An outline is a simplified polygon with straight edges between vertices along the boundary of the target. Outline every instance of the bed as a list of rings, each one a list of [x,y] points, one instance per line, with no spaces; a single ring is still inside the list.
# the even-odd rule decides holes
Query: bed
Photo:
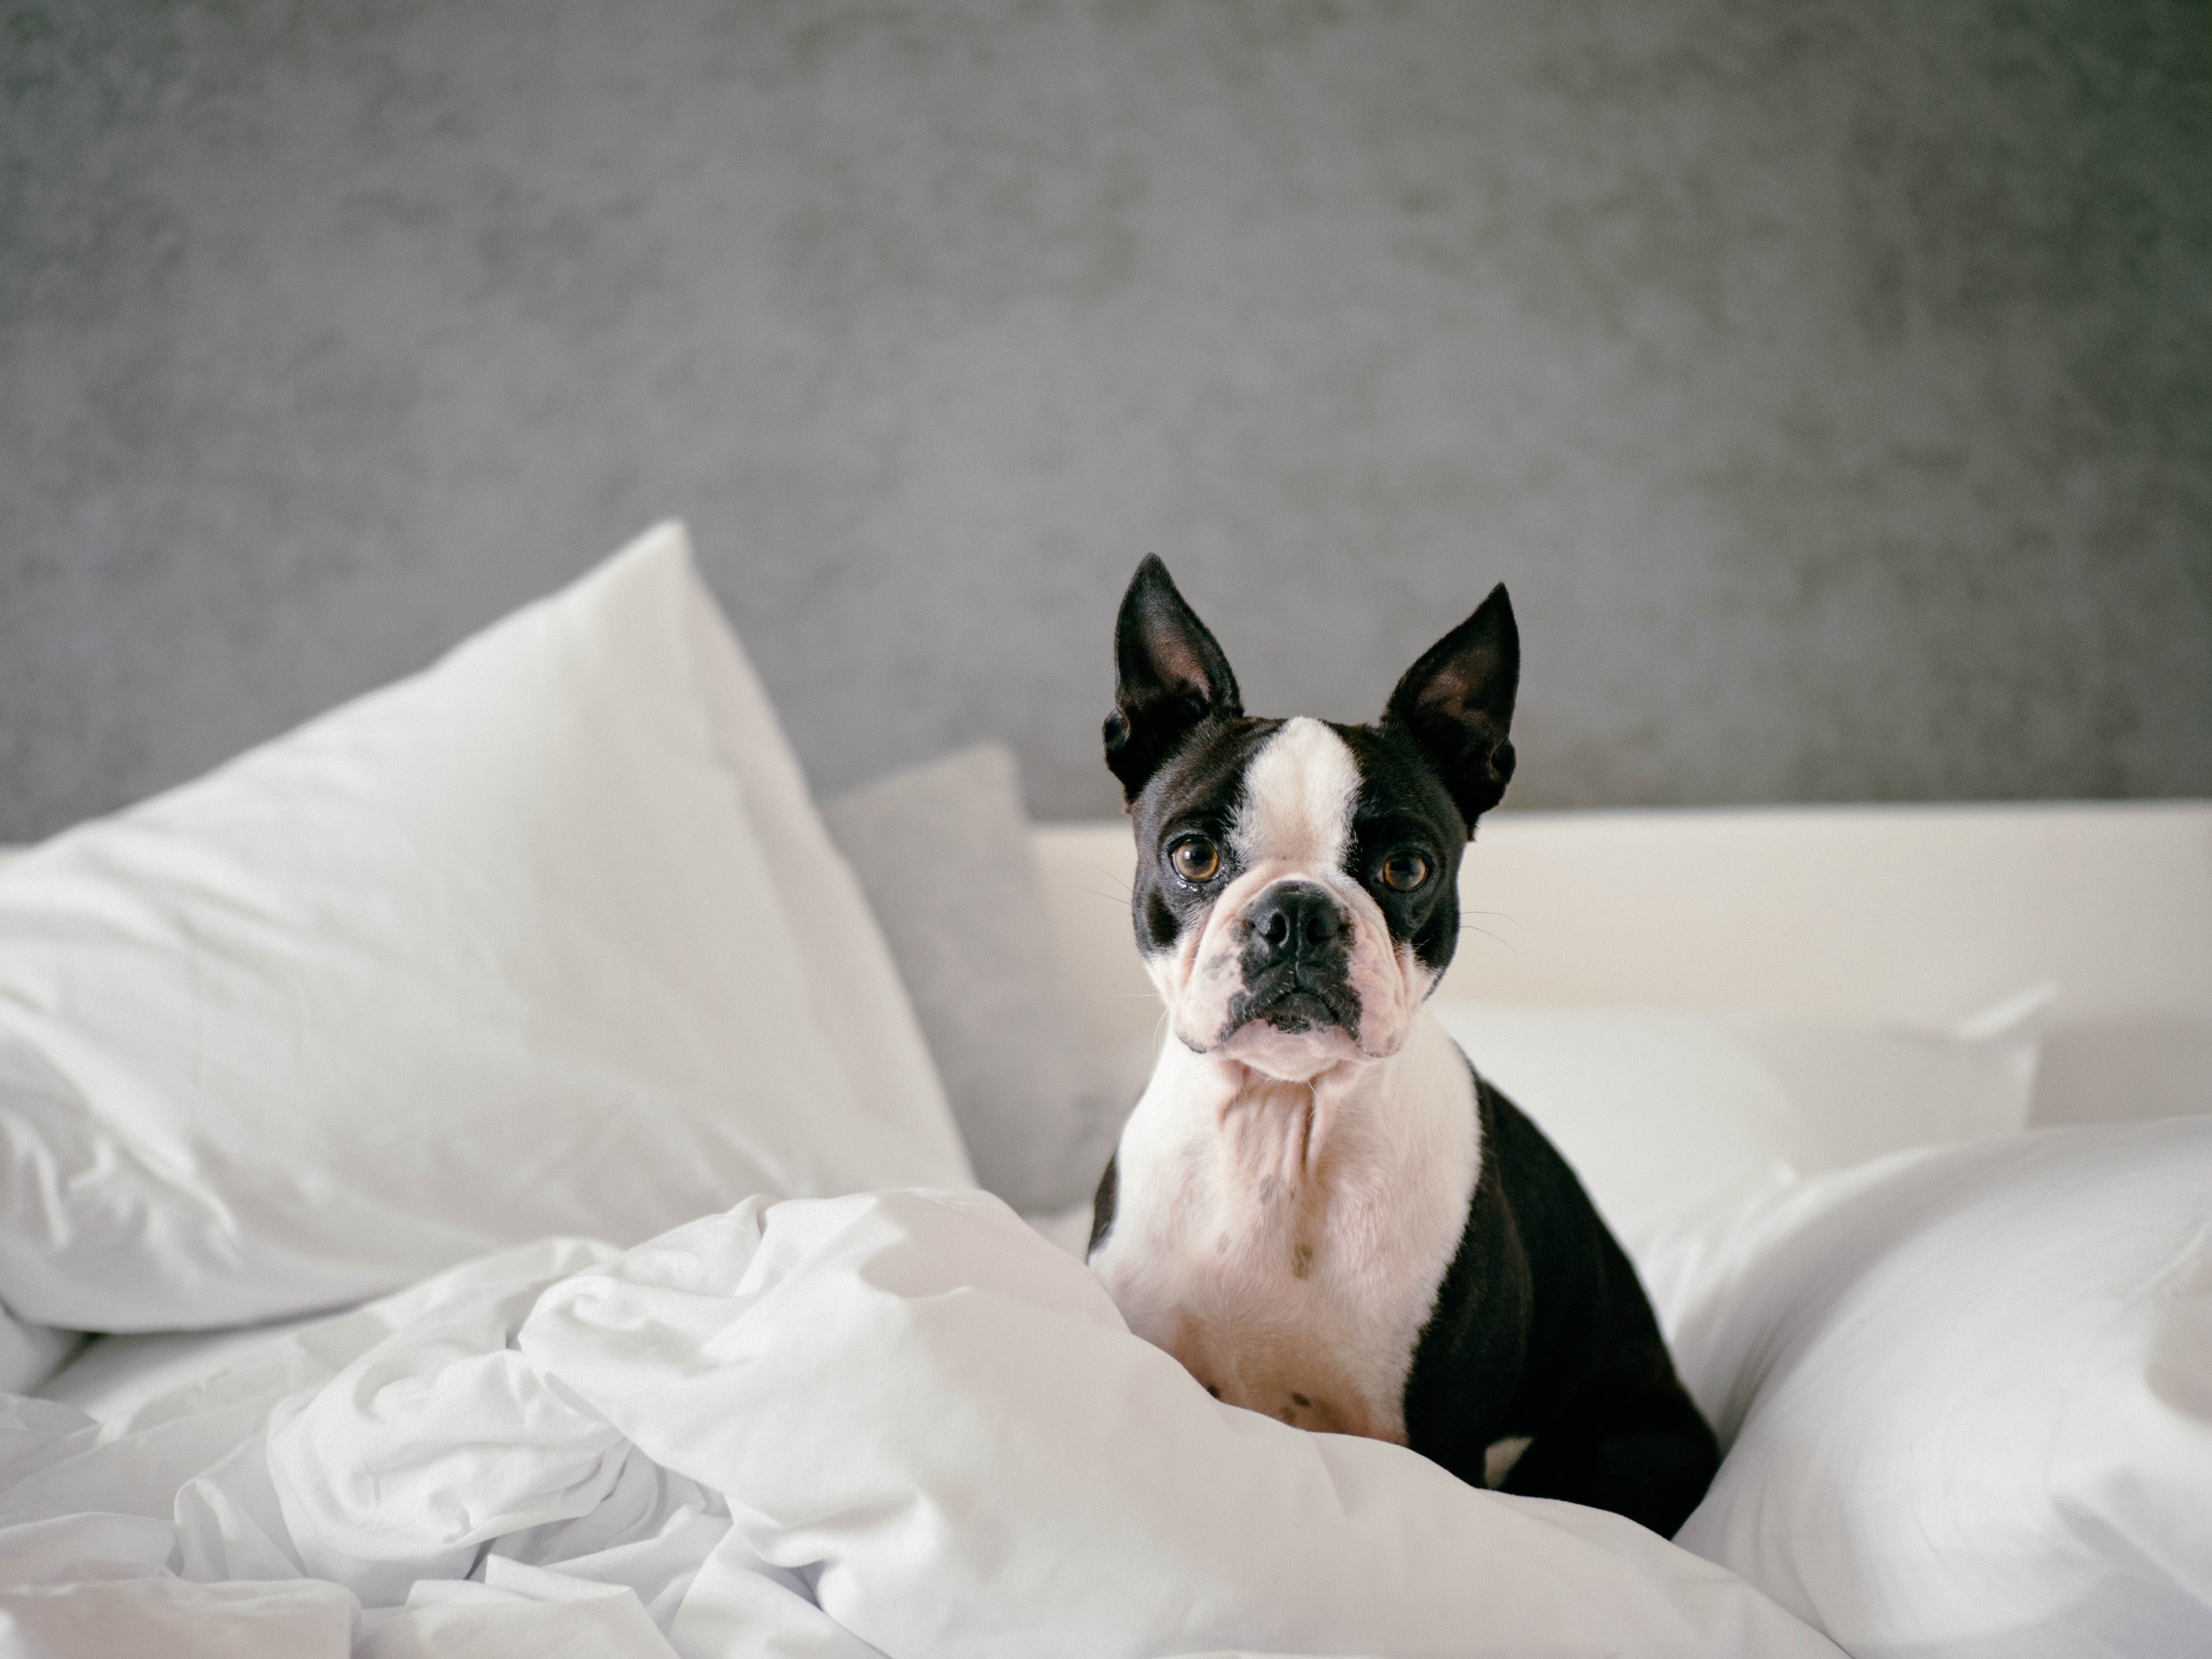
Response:
[[[1188,1653],[2178,1654],[2212,1640],[2212,806],[2198,803],[1500,815],[1484,824],[1462,886],[1470,927],[1434,1005],[1453,1035],[1560,1142],[1638,1261],[1691,1388],[1729,1448],[1713,1495],[1672,1543],[1610,1516],[1468,1488],[1400,1447],[1297,1431],[1219,1404],[1125,1328],[1079,1261],[1087,1185],[1160,1036],[1127,930],[1126,825],[1028,825],[1004,757],[961,757],[817,811],[749,668],[670,526],[401,687],[0,870],[0,1121],[11,1152],[0,1262],[18,1393],[0,1398],[0,1652],[276,1655]]]

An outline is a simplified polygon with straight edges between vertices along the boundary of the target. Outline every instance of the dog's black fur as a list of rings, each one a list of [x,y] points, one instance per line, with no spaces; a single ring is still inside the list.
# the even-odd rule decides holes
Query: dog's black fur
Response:
[[[1484,1157],[1465,1231],[1418,1344],[1404,1398],[1410,1445],[1465,1480],[1482,1485],[1486,1448],[1500,1438],[1528,1436],[1532,1442],[1503,1481],[1504,1490],[1613,1510],[1670,1538],[1703,1498],[1719,1462],[1716,1438],[1680,1382],[1635,1271],[1561,1156],[1522,1112],[1477,1075]]]
[[[1504,1490],[1604,1507],[1670,1537],[1703,1497],[1719,1462],[1715,1437],[1680,1382],[1636,1272],[1564,1159],[1522,1112],[1475,1074],[1481,1156],[1462,1233],[1413,1352],[1402,1401],[1410,1446],[1478,1486],[1492,1443],[1522,1437],[1531,1442],[1503,1481]],[[1396,940],[1439,975],[1456,948],[1458,865],[1480,814],[1498,802],[1515,767],[1509,731],[1518,681],[1519,636],[1504,586],[1407,672],[1376,726],[1331,726],[1353,751],[1362,778],[1347,866],[1356,872],[1409,845],[1436,860],[1438,878],[1412,896],[1367,880]],[[1128,800],[1140,852],[1132,913],[1141,947],[1162,951],[1208,898],[1163,876],[1156,850],[1191,825],[1224,823],[1235,806],[1246,764],[1280,722],[1246,717],[1226,657],[1153,557],[1133,580],[1116,629],[1117,702],[1104,727],[1106,757]],[[1110,1160],[1097,1191],[1091,1249],[1109,1237],[1118,1206],[1120,1172]]]

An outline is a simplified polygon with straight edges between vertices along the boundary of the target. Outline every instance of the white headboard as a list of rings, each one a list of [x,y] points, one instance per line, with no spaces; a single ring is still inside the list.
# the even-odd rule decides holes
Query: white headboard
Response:
[[[1840,1020],[1944,1026],[2039,981],[2058,983],[2036,1097],[2039,1121],[2212,1111],[2212,803],[1869,806],[1499,815],[1485,822],[1462,873],[1465,933],[1440,995],[1489,1000],[1788,1012]],[[1055,920],[1096,1033],[1117,1047],[1144,1038],[1158,1024],[1132,939],[1126,898],[1134,855],[1126,823],[1041,826],[1036,840]]]
[[[1761,1009],[1843,1020],[1942,1027],[2039,981],[2058,984],[2037,1085],[2036,1120],[2051,1123],[2212,1111],[2212,802],[1915,805],[1502,814],[1486,821],[1462,871],[1462,945],[1438,995],[1498,1000],[1638,1006],[1687,1010]],[[1110,1051],[1125,1051],[1156,1036],[1159,1011],[1132,941],[1127,899],[1134,854],[1127,823],[1039,825],[1035,838],[1054,925],[1094,1036]]]

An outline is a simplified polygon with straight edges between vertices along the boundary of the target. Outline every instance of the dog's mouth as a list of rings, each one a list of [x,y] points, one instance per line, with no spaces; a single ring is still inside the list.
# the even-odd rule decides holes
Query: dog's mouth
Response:
[[[1286,1034],[1337,1030],[1356,1034],[1359,1021],[1358,997],[1344,980],[1287,966],[1270,972],[1229,1001],[1224,1037],[1249,1024],[1259,1023]]]

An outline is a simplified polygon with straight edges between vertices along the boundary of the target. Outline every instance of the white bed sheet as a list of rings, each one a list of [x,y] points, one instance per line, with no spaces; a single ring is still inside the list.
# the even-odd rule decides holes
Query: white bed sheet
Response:
[[[101,1335],[92,1337],[30,1393],[71,1407],[112,1430],[125,1426],[141,1410],[179,1391],[200,1386],[234,1365],[249,1362],[272,1341],[335,1316],[318,1315],[218,1331]],[[1058,1212],[1022,1218],[1043,1237],[1079,1261],[1085,1255],[1093,1214],[1089,1202]]]
[[[547,1652],[551,1620],[568,1655],[1157,1654],[1202,1652],[1832,1654],[1832,1646],[1741,1580],[1615,1516],[1471,1489],[1403,1448],[1301,1431],[1212,1401],[1171,1358],[1130,1335],[1093,1278],[990,1198],[963,1193],[746,1204],[626,1253],[576,1240],[522,1247],[336,1318],[245,1340],[210,1374],[158,1387],[159,1368],[211,1350],[141,1344],[109,1363],[106,1427],[62,1401],[0,1400],[0,1614],[21,1651],[60,1651],[93,1619],[106,1641],[175,1652],[478,1656]]]

